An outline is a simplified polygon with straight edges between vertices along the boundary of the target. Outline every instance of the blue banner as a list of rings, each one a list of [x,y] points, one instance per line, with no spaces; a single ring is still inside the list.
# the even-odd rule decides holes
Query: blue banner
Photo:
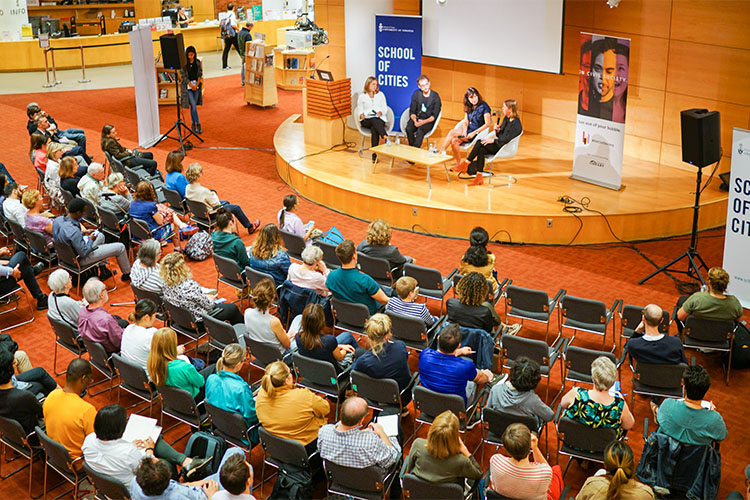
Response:
[[[413,92],[418,89],[417,80],[421,73],[422,45],[422,18],[418,16],[405,16],[377,15],[375,20],[376,24],[375,58],[376,64],[376,75],[380,90],[385,96],[389,107],[393,110],[395,117],[394,131],[400,131],[400,117],[403,111],[409,106]]]

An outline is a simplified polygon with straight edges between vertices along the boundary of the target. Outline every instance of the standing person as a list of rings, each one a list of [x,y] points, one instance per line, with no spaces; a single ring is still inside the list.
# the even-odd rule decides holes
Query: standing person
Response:
[[[197,57],[197,53],[195,47],[191,45],[186,50],[186,56],[187,62],[182,69],[181,82],[181,108],[190,109],[191,123],[191,130],[199,135],[202,131],[197,110],[197,106],[203,105],[203,78],[202,63]]]
[[[237,33],[238,29],[237,24],[237,19],[233,3],[229,3],[220,23],[220,27],[221,35],[224,41],[224,47],[222,55],[222,70],[227,70],[232,68],[228,65],[228,57],[231,47],[233,46],[241,56],[238,44]]]
[[[386,137],[387,106],[386,99],[383,93],[379,92],[379,85],[376,77],[371,76],[366,79],[363,93],[359,94],[356,113],[359,118],[361,126],[371,131],[371,147],[375,147],[379,144],[381,137]],[[377,160],[377,153],[372,153],[372,160],[374,164]]]
[[[447,134],[440,151],[444,153],[450,144],[457,166],[461,163],[460,145],[471,141],[484,130],[489,128],[491,124],[491,111],[489,105],[482,99],[481,95],[477,89],[469,87],[464,95],[463,104],[465,113],[465,117]]]
[[[425,75],[421,75],[417,81],[419,89],[413,93],[409,110],[409,120],[406,127],[406,133],[409,145],[417,148],[421,147],[424,136],[432,130],[441,111],[441,100],[438,93],[431,90],[429,78]]]
[[[251,31],[255,24],[248,18],[245,25],[239,32],[237,36],[238,44],[238,51],[240,56],[242,60],[241,75],[241,80],[243,88],[245,83],[245,64],[246,46],[247,42],[251,42],[252,38]]]

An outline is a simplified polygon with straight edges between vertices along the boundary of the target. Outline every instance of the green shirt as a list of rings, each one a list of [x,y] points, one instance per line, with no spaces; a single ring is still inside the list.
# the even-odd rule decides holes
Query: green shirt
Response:
[[[734,320],[742,316],[743,312],[742,306],[736,297],[727,294],[724,299],[721,299],[711,296],[709,292],[698,292],[691,295],[682,305],[682,309],[689,314],[704,319],[722,321]]]
[[[200,388],[204,386],[205,382],[203,377],[192,364],[180,359],[176,359],[168,363],[167,374],[165,385],[182,389],[187,390],[194,398],[199,394]]]
[[[374,314],[378,311],[379,303],[371,297],[376,294],[380,288],[376,281],[368,275],[361,272],[355,268],[340,268],[330,272],[326,280],[326,286],[332,293],[336,299],[348,302],[364,304],[368,307],[370,314]]]
[[[722,417],[717,411],[711,410],[705,408],[695,409],[687,406],[684,401],[670,398],[666,398],[660,406],[657,415],[659,429],[657,431],[683,443],[693,445],[705,445],[710,444],[714,441],[723,441],[727,435],[727,429]]]
[[[230,259],[236,262],[242,272],[250,263],[246,249],[240,237],[232,233],[217,230],[211,233],[214,251],[218,255]]]

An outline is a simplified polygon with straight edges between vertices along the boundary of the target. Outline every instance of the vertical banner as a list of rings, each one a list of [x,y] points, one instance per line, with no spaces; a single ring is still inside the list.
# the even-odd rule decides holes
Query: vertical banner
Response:
[[[400,131],[400,117],[403,111],[409,107],[412,94],[417,88],[417,79],[421,73],[422,43],[422,18],[417,16],[378,15],[375,18],[376,28],[375,49],[376,75],[380,90],[385,96],[388,104],[394,112],[395,122],[394,131]]]
[[[728,210],[726,222],[724,251],[723,258],[723,268],[728,272],[730,277],[728,289],[729,293],[736,296],[744,308],[750,308],[750,265],[748,265],[748,237],[750,237],[750,130],[734,128],[733,132],[731,166],[731,177],[728,201]]]
[[[131,54],[138,129],[138,145],[145,148],[153,146],[160,137],[160,127],[157,95],[156,72],[150,26],[139,26],[128,34]]]
[[[26,0],[0,0],[0,41],[17,41],[22,39],[22,25],[29,22],[27,11],[27,4]]]
[[[573,170],[571,178],[618,190],[621,184],[628,78],[630,39],[611,37],[586,33],[581,34],[578,107]]]

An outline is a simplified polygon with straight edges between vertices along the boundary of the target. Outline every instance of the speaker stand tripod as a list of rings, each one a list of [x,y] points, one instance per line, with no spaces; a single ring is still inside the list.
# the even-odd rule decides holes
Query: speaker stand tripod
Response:
[[[179,76],[175,80],[175,89],[177,113],[177,119],[172,127],[158,139],[157,144],[166,139],[170,139],[175,140],[180,143],[180,149],[184,155],[187,151],[193,149],[193,144],[188,139],[191,135],[194,136],[202,143],[204,142],[200,136],[188,127],[182,120],[182,112],[180,94],[179,69],[174,74]],[[169,136],[175,130],[177,137]],[[183,127],[187,133],[183,135]]]
[[[639,285],[644,283],[653,277],[662,272],[666,274],[670,272],[686,274],[690,278],[700,281],[703,285],[707,284],[700,273],[701,268],[708,270],[708,268],[704,261],[696,249],[697,241],[697,234],[702,178],[702,167],[698,167],[696,181],[695,201],[693,209],[693,217],[691,237],[691,241],[688,250],[664,266],[659,268],[649,275],[638,282]],[[671,269],[672,266],[683,260],[687,258],[687,270],[677,269]]]

